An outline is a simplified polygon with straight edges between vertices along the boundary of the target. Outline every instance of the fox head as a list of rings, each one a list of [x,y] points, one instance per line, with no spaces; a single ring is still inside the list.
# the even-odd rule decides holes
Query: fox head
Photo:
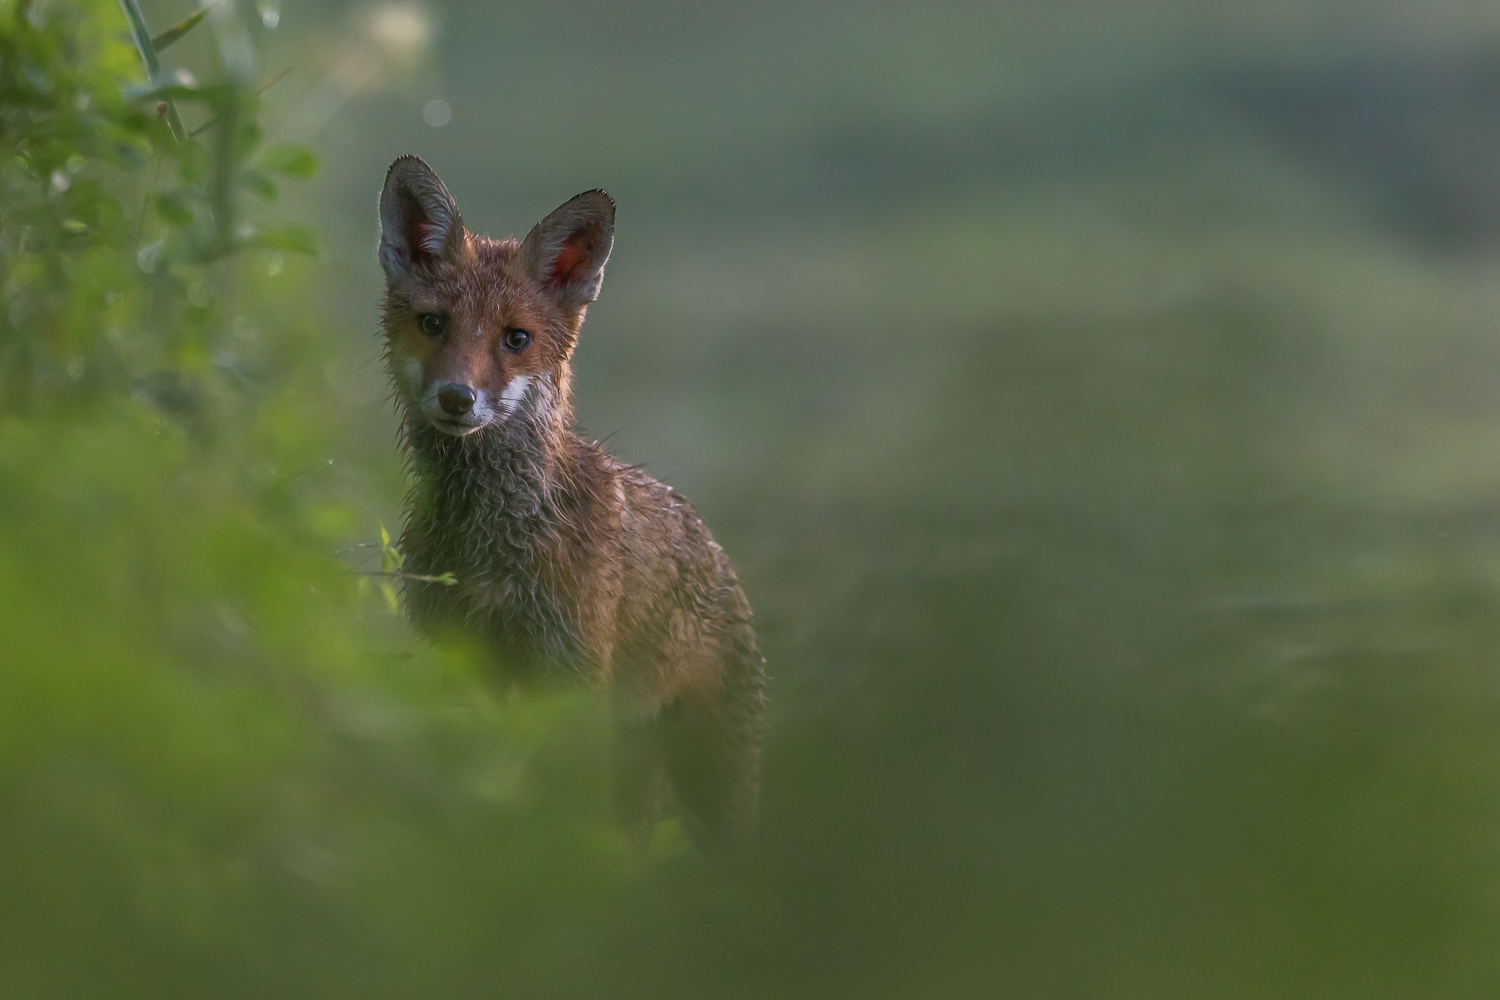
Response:
[[[518,415],[531,397],[566,403],[569,360],[588,304],[598,296],[613,243],[615,203],[600,189],[576,195],[538,223],[523,240],[494,240],[466,231],[454,198],[427,164],[415,156],[402,156],[390,166],[380,198],[379,259],[387,279],[383,316],[388,361],[397,397],[410,420],[426,422],[447,435],[464,436]]]

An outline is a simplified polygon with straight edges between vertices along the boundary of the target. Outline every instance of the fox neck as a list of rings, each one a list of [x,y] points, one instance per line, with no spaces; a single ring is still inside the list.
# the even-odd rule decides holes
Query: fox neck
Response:
[[[571,411],[566,368],[534,377],[523,395],[500,420],[463,437],[447,436],[417,414],[407,412],[404,436],[415,479],[407,517],[417,537],[431,540],[433,551],[407,553],[421,563],[433,561],[433,567],[412,565],[413,573],[444,572],[484,567],[489,570],[524,564],[534,549],[548,537],[557,522],[559,486],[569,480],[567,438],[571,433]]]

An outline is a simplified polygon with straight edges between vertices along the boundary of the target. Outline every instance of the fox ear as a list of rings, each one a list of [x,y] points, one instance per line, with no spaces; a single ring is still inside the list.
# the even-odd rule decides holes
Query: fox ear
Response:
[[[602,190],[593,190],[578,195],[555,210],[531,230],[521,247],[520,257],[529,274],[559,305],[578,308],[596,299],[602,286],[603,270],[612,250],[615,207],[613,200]]]
[[[457,258],[463,246],[464,226],[455,201],[434,171],[420,158],[408,155],[398,158],[388,170],[379,205],[381,227],[378,256],[389,281],[393,282],[415,269],[426,268],[442,260]]]

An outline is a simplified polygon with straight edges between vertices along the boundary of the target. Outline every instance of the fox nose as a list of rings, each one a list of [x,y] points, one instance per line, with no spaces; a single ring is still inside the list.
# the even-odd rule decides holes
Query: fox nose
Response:
[[[462,416],[468,413],[475,404],[477,397],[475,390],[469,386],[455,384],[446,386],[439,391],[438,398],[441,409],[446,413],[453,416]]]

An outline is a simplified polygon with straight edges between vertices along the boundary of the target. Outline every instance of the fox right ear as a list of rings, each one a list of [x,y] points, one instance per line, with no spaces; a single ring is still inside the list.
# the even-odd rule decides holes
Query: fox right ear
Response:
[[[420,158],[409,155],[398,158],[388,170],[379,205],[381,227],[378,256],[389,282],[393,282],[415,270],[427,268],[440,261],[455,259],[463,248],[464,226],[455,201],[434,171]]]
[[[605,268],[612,249],[615,213],[615,203],[603,190],[594,190],[579,194],[555,210],[533,228],[521,245],[520,254],[524,266],[549,296],[565,307],[579,308],[598,298]]]

